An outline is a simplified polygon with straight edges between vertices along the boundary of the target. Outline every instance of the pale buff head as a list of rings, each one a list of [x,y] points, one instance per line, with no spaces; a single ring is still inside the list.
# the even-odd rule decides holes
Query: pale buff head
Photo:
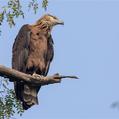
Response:
[[[48,14],[47,14],[43,16],[35,23],[38,24],[46,24],[52,28],[53,26],[58,25],[64,25],[64,22],[63,21],[59,19],[55,16]]]

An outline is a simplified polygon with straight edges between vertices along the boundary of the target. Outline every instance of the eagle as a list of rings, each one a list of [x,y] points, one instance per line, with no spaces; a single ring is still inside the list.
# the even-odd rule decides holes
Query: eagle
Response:
[[[57,25],[62,25],[65,23],[61,20],[60,20],[55,16],[48,14],[46,14],[40,18],[36,23],[31,25],[27,24],[22,26],[18,34],[15,39],[12,50],[12,68],[21,72],[31,75],[38,74],[36,75],[46,76],[49,70],[50,64],[53,59],[54,53],[53,43],[53,39],[51,33],[53,27]],[[21,101],[23,109],[26,110],[30,108],[32,106],[36,104],[38,104],[38,99],[37,95],[41,87],[42,86],[35,86],[31,85],[26,82],[20,81],[14,81],[14,87],[15,93],[17,100]]]

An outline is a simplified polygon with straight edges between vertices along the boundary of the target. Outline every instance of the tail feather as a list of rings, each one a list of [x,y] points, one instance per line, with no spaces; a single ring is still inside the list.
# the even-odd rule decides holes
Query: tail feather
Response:
[[[38,104],[37,91],[37,87],[35,86],[30,86],[26,84],[24,86],[23,97],[23,101],[27,103],[28,104],[35,105],[33,104]]]
[[[37,91],[38,87],[29,85],[30,84],[19,83],[21,82],[18,83],[17,81],[15,84],[15,91],[17,99],[21,101],[22,103],[23,109],[27,110],[27,109],[36,104],[38,104],[38,97],[37,96],[38,92]]]

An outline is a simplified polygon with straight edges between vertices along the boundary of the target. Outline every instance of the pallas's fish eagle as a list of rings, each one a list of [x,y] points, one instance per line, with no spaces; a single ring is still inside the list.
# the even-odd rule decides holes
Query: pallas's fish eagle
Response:
[[[51,35],[51,31],[54,26],[59,24],[63,25],[64,23],[56,17],[49,14],[47,14],[43,16],[34,24],[32,25],[27,24],[22,26],[14,42],[12,50],[12,68],[25,73],[33,75],[33,74],[37,74],[41,75],[46,76],[48,72],[50,64],[53,58],[54,53],[53,46],[53,40]],[[16,81],[14,82],[14,86],[16,97],[16,98],[22,102],[23,109],[27,110],[29,108],[33,105],[38,104],[38,99],[37,95],[39,90],[41,86],[33,86],[25,82],[21,81]]]

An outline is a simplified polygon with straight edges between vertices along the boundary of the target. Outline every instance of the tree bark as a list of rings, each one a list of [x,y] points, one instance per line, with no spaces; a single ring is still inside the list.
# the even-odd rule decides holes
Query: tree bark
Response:
[[[50,84],[59,83],[61,82],[61,79],[66,78],[78,79],[78,77],[74,76],[64,76],[57,74],[59,73],[52,75],[54,76],[46,76],[46,77],[38,75],[34,75],[26,74],[22,72],[20,72],[14,69],[8,68],[4,66],[0,65],[0,76],[4,77],[5,78],[9,78],[11,82],[12,80],[12,82],[15,81],[23,81],[29,83],[33,85],[46,85]]]

